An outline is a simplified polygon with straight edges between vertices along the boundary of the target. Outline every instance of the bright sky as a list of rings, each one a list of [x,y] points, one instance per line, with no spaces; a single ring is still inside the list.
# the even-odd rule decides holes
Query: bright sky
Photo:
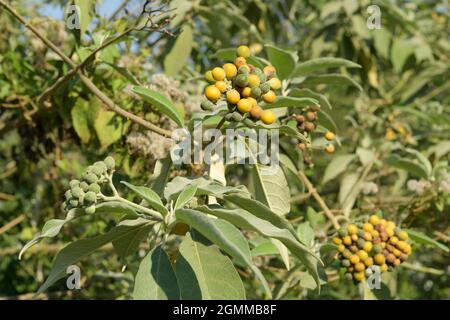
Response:
[[[102,2],[102,4],[98,5],[97,8],[98,11],[101,16],[107,16],[111,15],[114,11],[122,2],[122,0],[105,0],[101,1],[97,1],[97,3]],[[63,17],[63,8],[61,7],[50,5],[44,5],[40,11],[42,15],[51,17],[55,19],[61,20]],[[33,0],[37,3],[42,2],[39,0]]]

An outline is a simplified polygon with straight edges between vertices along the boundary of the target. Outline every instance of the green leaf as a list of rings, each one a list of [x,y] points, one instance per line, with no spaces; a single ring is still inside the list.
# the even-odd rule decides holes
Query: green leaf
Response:
[[[293,73],[291,77],[296,77],[304,75],[310,73],[319,71],[325,69],[344,67],[349,68],[362,68],[359,64],[353,62],[342,58],[322,57],[324,58],[320,58],[314,59],[297,64]]]
[[[376,49],[378,54],[382,57],[386,59],[389,59],[390,46],[392,38],[392,36],[390,32],[385,29],[381,29],[373,30],[372,32],[374,40],[374,46]]]
[[[151,207],[155,209],[159,212],[164,215],[168,215],[168,211],[167,209],[164,205],[161,199],[156,192],[149,188],[141,186],[135,186],[127,182],[123,181],[120,182],[129,188],[129,189],[133,191],[145,200]]]
[[[343,155],[339,155],[333,158],[329,163],[325,170],[325,172],[322,180],[322,184],[325,184],[335,178],[339,175],[347,170],[350,163],[356,158],[356,154],[345,154]]]
[[[431,177],[432,171],[432,165],[426,156],[424,156],[421,152],[411,148],[406,148],[405,150],[406,152],[415,156],[418,161],[424,169],[428,177]]]
[[[404,230],[406,231],[411,239],[412,240],[417,243],[420,243],[432,246],[440,249],[446,252],[449,252],[449,248],[446,245],[435,240],[422,233],[409,229]]]
[[[397,155],[392,155],[386,160],[387,164],[393,167],[400,169],[405,170],[414,176],[421,178],[427,178],[428,175],[427,170],[424,166],[412,160],[402,158]]]
[[[177,219],[187,224],[202,234],[206,238],[215,244],[234,258],[239,265],[249,267],[261,281],[268,296],[272,296],[268,284],[258,269],[253,264],[251,260],[250,250],[246,239],[245,239],[237,228],[227,221],[219,219],[212,219],[203,213],[195,210],[187,209],[179,209],[175,212]]]
[[[239,208],[237,209],[225,209],[217,205],[212,205],[210,206],[203,206],[197,207],[198,210],[228,221],[234,225],[244,229],[257,232],[266,237],[278,239],[304,264],[306,268],[314,277],[317,283],[320,281],[317,266],[320,261],[312,251],[303,244],[298,241],[296,237],[290,231],[285,228],[279,228],[268,221],[258,217],[247,211]]]
[[[154,171],[152,177],[151,176],[152,181],[151,185],[152,189],[153,190],[161,197],[163,196],[165,187],[169,176],[171,165],[172,167],[172,161],[170,156],[169,154],[166,158],[158,160],[155,165]]]
[[[279,254],[279,250],[271,240],[267,240],[259,244],[253,249],[252,248],[251,253],[253,257],[267,255],[277,255]]]
[[[178,209],[181,208],[191,200],[195,195],[197,191],[197,186],[193,185],[194,186],[189,186],[182,191],[178,197],[176,202],[175,205],[174,209]]]
[[[161,246],[158,246],[150,251],[141,262],[135,278],[135,282],[133,294],[133,299],[138,300],[180,300],[180,291],[178,285],[177,278],[167,254]]]
[[[303,106],[316,105],[319,103],[318,100],[312,98],[306,97],[300,98],[296,97],[284,96],[278,96],[275,102],[271,104],[266,104],[262,105],[263,110],[264,109],[271,109],[287,107],[299,107]]]
[[[311,76],[307,77],[302,83],[304,85],[317,85],[321,84],[332,85],[338,85],[353,86],[357,88],[361,91],[363,90],[362,88],[356,81],[349,77],[345,75],[339,74],[323,74],[325,75]]]
[[[91,137],[89,126],[88,106],[86,101],[82,98],[78,97],[74,106],[71,110],[71,114],[73,126],[75,131],[80,138],[82,143],[86,144],[90,141]]]
[[[81,216],[86,215],[83,209],[74,208],[70,210],[67,214],[65,219],[52,219],[47,221],[43,227],[41,233],[28,242],[20,251],[18,259],[20,260],[25,252],[30,248],[42,240],[46,238],[52,238],[56,236],[61,230],[64,225],[73,220]]]
[[[115,251],[119,256],[121,258],[125,258],[134,253],[138,251],[140,243],[146,238],[153,227],[153,224],[149,223],[146,227],[142,227],[134,232],[120,238],[120,239],[112,241],[113,246]]]
[[[179,127],[183,127],[184,120],[182,115],[171,101],[167,97],[160,93],[143,87],[136,86],[131,90],[141,97],[145,101],[150,104],[159,111],[174,121]]]
[[[49,276],[44,283],[39,289],[37,293],[41,293],[45,291],[57,281],[65,276],[67,267],[76,263],[83,257],[88,255],[99,248],[114,240],[117,240],[132,233],[141,228],[145,227],[150,222],[145,219],[140,218],[133,220],[125,220],[105,234],[97,236],[92,238],[79,240],[71,243],[58,252],[53,263],[53,266]]]
[[[193,44],[193,32],[191,24],[184,24],[182,32],[180,33],[170,51],[166,56],[164,60],[164,68],[166,73],[170,76],[175,77],[182,70],[190,56],[192,50]]]
[[[93,10],[95,5],[95,1],[91,0],[75,0],[74,3],[79,9],[78,11],[78,15],[80,24],[80,37],[81,39],[87,30],[92,20],[93,16]]]
[[[393,42],[391,50],[391,61],[393,65],[395,73],[401,72],[403,68],[409,57],[413,55],[416,48],[416,45],[412,39],[398,39]]]
[[[123,128],[123,124],[122,119],[114,112],[100,109],[95,118],[94,126],[97,136],[103,148],[105,148],[117,141],[122,137]]]
[[[314,231],[311,227],[309,222],[305,222],[300,224],[299,224],[297,228],[297,233],[300,240],[304,243],[305,243],[307,247],[312,248],[315,236]]]
[[[325,95],[317,93],[309,89],[302,89],[294,88],[289,92],[289,96],[293,97],[302,98],[309,98],[317,100],[318,104],[322,107],[326,106],[330,109],[332,109],[332,107],[328,99]]]
[[[245,289],[239,276],[230,259],[226,256],[220,253],[217,247],[211,245],[199,235],[195,233],[188,233],[181,244],[179,252],[177,256],[175,271],[180,291],[181,299],[186,300],[245,300]]]
[[[270,62],[276,69],[277,75],[281,80],[289,78],[296,65],[298,57],[295,53],[284,50],[271,45],[266,45],[265,48]]]

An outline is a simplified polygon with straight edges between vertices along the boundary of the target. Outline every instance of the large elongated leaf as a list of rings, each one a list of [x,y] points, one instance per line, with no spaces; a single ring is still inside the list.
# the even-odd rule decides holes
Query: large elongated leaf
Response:
[[[181,208],[186,204],[194,197],[197,190],[197,186],[193,185],[190,185],[182,191],[178,197],[174,208],[177,209]]]
[[[171,76],[176,76],[182,69],[186,64],[187,61],[190,56],[193,45],[193,33],[192,26],[188,24],[185,24],[181,33],[175,41],[175,42],[169,53],[167,55],[164,60],[164,68],[167,74]]]
[[[408,229],[404,231],[406,231],[411,239],[416,242],[419,243],[426,244],[440,249],[446,252],[449,252],[449,248],[446,245],[439,242],[433,239],[422,233],[409,229]]]
[[[113,246],[116,253],[123,259],[134,253],[138,251],[140,243],[146,238],[153,227],[153,224],[149,223],[148,225],[139,229],[134,232],[120,238],[120,239],[112,241]]]
[[[165,96],[160,93],[144,87],[135,86],[132,90],[134,92],[159,111],[167,116],[175,122],[179,127],[183,127],[184,122],[182,114],[178,110],[172,102]]]
[[[162,247],[158,246],[149,252],[146,257],[142,260],[136,275],[133,296],[135,300],[180,300],[180,293],[176,276],[168,256]]]
[[[117,240],[134,232],[148,225],[148,223],[152,223],[145,219],[140,218],[133,220],[125,220],[105,234],[97,236],[92,238],[79,240],[71,243],[58,252],[53,263],[53,266],[49,276],[41,287],[39,288],[38,293],[42,293],[57,281],[65,276],[65,274],[67,267],[77,262],[83,257],[88,255],[97,249],[112,241]]]
[[[143,198],[148,204],[162,214],[165,215],[169,212],[168,211],[167,209],[162,202],[162,201],[156,192],[149,188],[141,186],[135,186],[127,182],[123,181],[120,182],[123,184]]]
[[[356,154],[343,154],[345,155],[341,155],[334,157],[325,170],[324,176],[323,177],[322,184],[324,184],[331,180],[335,178],[340,174],[344,172],[348,167],[349,164],[356,158]]]
[[[314,59],[297,64],[293,72],[292,77],[296,77],[304,75],[310,73],[326,69],[342,67],[351,68],[360,68],[362,67],[358,64],[348,60],[340,58],[325,57],[321,58]]]
[[[387,160],[387,164],[396,168],[400,169],[405,170],[414,176],[421,178],[427,178],[428,176],[427,168],[426,168],[422,165],[412,160],[406,158],[402,158],[397,155],[391,155]]]
[[[303,83],[301,84],[306,85],[316,85],[320,84],[335,85],[340,85],[353,86],[357,88],[361,91],[363,90],[362,88],[356,81],[349,77],[345,75],[339,74],[323,74],[325,75],[311,76],[307,77]]]
[[[177,256],[175,270],[181,295],[181,299],[194,300],[241,300],[245,299],[245,290],[238,274],[230,259],[226,256],[220,253],[217,247],[209,244],[199,235],[195,233],[188,233],[181,244],[179,252]]]
[[[322,107],[326,106],[330,109],[332,109],[332,107],[328,99],[325,95],[317,93],[309,89],[301,89],[295,88],[290,91],[289,96],[293,97],[302,98],[311,98],[317,100],[318,104]]]
[[[289,78],[296,65],[298,57],[295,53],[284,50],[271,45],[266,45],[266,50],[270,63],[276,68],[278,77],[283,80]]]
[[[238,229],[228,222],[224,220],[216,219],[212,219],[201,212],[189,209],[180,209],[176,211],[176,218],[189,225],[200,233],[209,240],[233,257],[239,265],[249,267],[261,281],[265,289],[268,296],[272,296],[270,290],[266,281],[258,269],[252,264],[249,247],[247,242]]]
[[[205,206],[197,207],[198,210],[202,211],[228,221],[241,228],[257,232],[266,237],[278,239],[304,264],[306,268],[314,278],[318,285],[320,282],[318,270],[318,263],[321,263],[314,253],[297,239],[292,233],[284,228],[279,228],[268,221],[258,217],[247,211],[239,208],[237,209],[226,209],[217,205],[210,206]]]

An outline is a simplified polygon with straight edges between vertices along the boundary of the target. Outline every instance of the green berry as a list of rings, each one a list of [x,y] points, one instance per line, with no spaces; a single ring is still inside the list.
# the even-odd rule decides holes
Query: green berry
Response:
[[[110,156],[108,156],[104,161],[108,170],[113,170],[115,167],[115,162],[114,158],[113,158]]]
[[[351,263],[348,259],[343,259],[341,263],[343,267],[350,267]]]
[[[85,192],[89,191],[89,184],[87,182],[83,181],[80,183],[80,188]]]
[[[232,115],[232,119],[237,122],[239,122],[243,120],[243,116],[239,113],[237,112],[233,112]]]
[[[69,199],[69,204],[74,207],[78,207],[79,203],[79,201],[74,199],[70,200]]]
[[[260,79],[261,83],[266,83],[267,79],[267,77],[263,72],[262,74],[258,74],[258,75]]]
[[[264,74],[262,70],[259,68],[255,68],[252,73],[257,75],[260,76],[263,74]]]
[[[259,98],[261,95],[261,89],[258,87],[253,87],[251,90],[251,96],[255,98]]]
[[[238,70],[238,74],[247,74],[251,71],[250,70],[248,66],[241,66]]]
[[[353,279],[353,277],[351,273],[346,273],[345,275],[346,279],[351,280]]]
[[[99,162],[95,162],[94,165],[95,166],[101,167],[105,173],[106,169],[107,171],[107,167],[104,161],[97,161]]]
[[[90,206],[85,209],[85,211],[88,215],[89,214],[94,214],[96,209],[95,205],[92,205]]]
[[[263,83],[260,86],[261,92],[264,94],[270,91],[271,88],[269,83],[267,82]]]
[[[92,169],[92,173],[96,175],[98,177],[100,177],[105,171],[102,166],[100,166],[94,165]]]
[[[201,106],[202,110],[209,111],[213,109],[214,107],[214,103],[210,102],[212,101],[206,100],[201,103]]]
[[[365,275],[368,277],[369,277],[373,274],[373,270],[371,268],[367,268],[365,271]]]
[[[344,237],[347,236],[348,232],[346,228],[343,228],[339,229],[338,233],[340,237]]]
[[[372,250],[373,250],[374,253],[379,253],[383,250],[382,249],[381,245],[377,244],[375,245],[374,245]]]
[[[237,76],[235,81],[236,85],[240,87],[243,87],[247,86],[248,82],[248,76],[244,74],[241,74]]]
[[[79,186],[80,182],[79,180],[73,179],[75,180],[71,180],[69,183],[69,185],[71,188]]]
[[[95,193],[99,193],[101,189],[101,188],[97,183],[93,183],[89,185],[89,191],[91,191]]]
[[[84,202],[85,201],[88,203],[94,203],[96,200],[96,194],[94,192],[90,191],[89,191],[85,194],[84,198]]]
[[[87,175],[85,181],[86,179],[86,182],[90,184],[95,183],[98,181],[98,177],[93,173],[91,173]]]
[[[72,198],[72,194],[71,190],[67,190],[65,193],[65,196],[66,200],[70,200]]]
[[[365,244],[365,241],[362,239],[358,239],[357,242],[357,244],[360,249],[363,249]]]
[[[84,193],[82,189],[79,187],[75,187],[71,189],[72,194],[74,198],[78,198]]]

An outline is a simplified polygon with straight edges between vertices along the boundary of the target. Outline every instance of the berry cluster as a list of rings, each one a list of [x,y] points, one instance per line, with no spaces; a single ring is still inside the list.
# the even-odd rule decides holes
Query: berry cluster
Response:
[[[66,200],[64,204],[64,210],[69,210],[73,208],[85,208],[86,213],[91,214],[95,213],[95,204],[97,203],[97,199],[101,191],[101,186],[108,181],[108,176],[111,175],[115,167],[115,161],[112,157],[108,157],[103,161],[99,161],[88,167],[85,173],[83,173],[81,181],[77,180],[71,180],[69,184],[71,189],[65,192],[65,196]]]
[[[407,259],[411,252],[411,246],[408,242],[408,234],[396,227],[395,222],[381,219],[376,215],[371,215],[367,223],[359,224],[350,224],[346,227],[339,230],[337,235],[332,240],[338,247],[340,263],[342,267],[346,269],[346,278],[353,279],[359,282],[373,274],[375,268],[379,268],[380,272],[390,271]]]
[[[240,46],[237,50],[237,57],[233,63],[226,63],[221,67],[217,67],[206,72],[205,79],[211,84],[205,88],[205,95],[208,100],[204,101],[201,106],[203,110],[213,110],[219,101],[226,101],[230,110],[237,110],[242,115],[250,118],[255,121],[261,120],[264,124],[271,124],[276,121],[276,116],[272,110],[263,110],[260,106],[261,101],[269,105],[277,100],[275,91],[280,89],[282,85],[280,80],[276,76],[276,69],[270,65],[266,66],[262,70],[246,62],[250,55],[250,49],[246,46]],[[231,118],[238,121],[244,117],[237,116]]]

